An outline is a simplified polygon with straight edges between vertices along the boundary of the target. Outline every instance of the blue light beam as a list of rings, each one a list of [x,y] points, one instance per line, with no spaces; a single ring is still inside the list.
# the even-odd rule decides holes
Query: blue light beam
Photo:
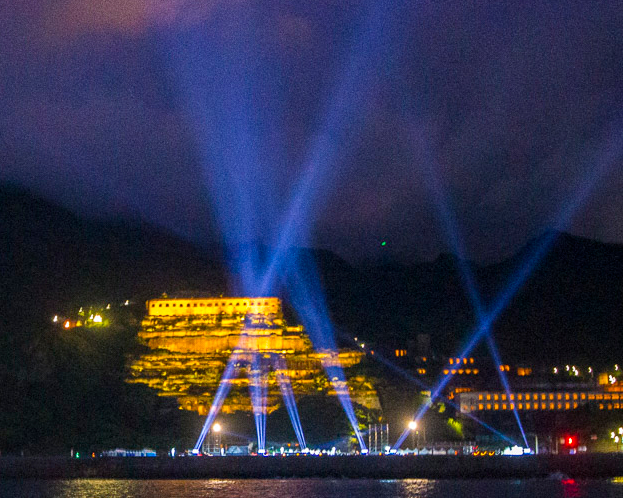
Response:
[[[275,371],[277,380],[282,394],[283,399],[300,447],[302,450],[307,448],[301,423],[296,404],[295,399],[290,380],[287,374],[287,366],[284,360],[278,355],[273,355],[273,367]]]
[[[319,196],[327,193],[331,174],[335,175],[338,169],[336,165],[338,152],[343,144],[348,143],[353,147],[352,138],[354,132],[361,129],[365,117],[375,99],[374,95],[380,86],[379,75],[390,76],[397,60],[396,53],[400,44],[402,30],[408,25],[401,16],[402,7],[410,3],[399,0],[380,2],[376,0],[368,0],[364,18],[356,29],[351,51],[344,70],[323,106],[323,119],[317,133],[313,135],[308,154],[303,164],[303,175],[292,193],[289,205],[284,214],[281,232],[263,276],[260,287],[262,293],[272,293],[275,280],[287,264],[287,250],[294,245],[296,240],[309,236]]]
[[[469,265],[464,242],[454,212],[450,207],[450,203],[446,192],[433,165],[437,164],[428,146],[424,143],[420,149],[426,153],[425,160],[421,162],[425,183],[432,198],[439,219],[444,228],[446,238],[458,261],[459,272],[471,303],[475,311],[478,324],[483,322],[484,306],[472,271]],[[498,367],[502,364],[500,355],[492,335],[492,330],[487,331],[487,345],[493,360],[502,385],[510,401],[511,398],[511,388],[506,374]],[[516,406],[512,403],[512,410],[526,447],[529,446],[521,420]]]
[[[347,380],[338,357],[333,328],[328,315],[327,309],[319,283],[318,277],[314,262],[308,258],[304,267],[300,264],[300,257],[295,267],[296,271],[288,274],[288,289],[291,301],[308,333],[316,351],[325,353],[325,357],[322,361],[322,365],[355,434],[361,449],[365,450],[366,446],[360,431],[348,389]]]
[[[473,332],[470,340],[458,357],[467,357],[490,328],[492,324],[507,307],[554,244],[559,232],[549,231],[531,247],[518,266],[517,270],[495,302],[493,307],[484,314],[483,318]],[[616,160],[620,158],[623,146],[623,137],[617,127],[616,132],[612,134],[596,156],[595,167],[588,179],[576,185],[575,191],[576,195],[564,206],[555,226],[559,229],[569,226],[575,214],[584,204],[599,182],[604,179],[611,169]],[[436,399],[452,377],[448,374],[442,377],[431,396],[432,400]],[[415,416],[417,421],[427,411],[428,407],[422,407]]]
[[[263,452],[265,449],[267,402],[267,381],[266,374],[263,369],[264,365],[260,354],[254,353],[249,366],[249,387],[257,436],[258,450]]]
[[[200,450],[205,438],[212,426],[216,417],[220,411],[222,405],[228,394],[231,387],[230,381],[234,378],[234,375],[238,358],[235,353],[230,356],[216,393],[208,413],[201,432],[194,448],[196,450]]]

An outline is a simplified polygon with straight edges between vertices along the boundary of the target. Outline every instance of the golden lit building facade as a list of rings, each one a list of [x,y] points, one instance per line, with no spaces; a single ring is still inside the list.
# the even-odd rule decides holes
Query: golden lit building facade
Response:
[[[475,391],[457,394],[461,413],[484,412],[510,412],[516,409],[520,411],[565,411],[574,410],[583,407],[600,410],[618,410],[623,409],[623,394],[599,391],[517,391],[508,395],[504,392],[494,391]]]
[[[145,384],[158,391],[159,395],[176,397],[180,408],[207,414],[226,365],[233,355],[237,374],[230,381],[231,393],[222,409],[224,413],[252,410],[248,393],[249,363],[259,354],[267,368],[268,388],[268,413],[280,407],[281,394],[275,378],[273,359],[279,356],[280,371],[287,375],[297,396],[316,395],[335,395],[335,390],[324,373],[323,366],[338,364],[347,369],[359,363],[364,352],[350,350],[334,351],[315,351],[302,325],[289,326],[284,319],[281,301],[275,297],[207,297],[175,298],[163,297],[146,301],[146,311],[138,336],[142,343],[150,348],[150,352],[142,356],[132,365],[130,382]],[[354,401],[364,406],[376,409],[380,407],[377,395],[366,378],[352,377],[347,387]]]

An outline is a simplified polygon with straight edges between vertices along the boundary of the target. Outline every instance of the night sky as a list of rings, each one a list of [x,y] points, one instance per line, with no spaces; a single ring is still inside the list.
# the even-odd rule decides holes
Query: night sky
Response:
[[[220,240],[223,231],[236,230],[236,212],[254,213],[235,237],[273,242],[286,207],[309,162],[323,173],[308,202],[311,215],[301,230],[312,234],[293,241],[331,249],[351,260],[379,257],[383,251],[401,259],[430,258],[448,247],[434,199],[444,199],[464,238],[468,256],[479,261],[497,260],[510,254],[547,227],[557,226],[558,217],[594,179],[587,203],[578,204],[572,225],[559,227],[579,235],[623,244],[623,3],[610,0],[530,0],[499,2],[454,0],[406,1],[382,8],[363,0],[275,1],[271,2],[196,0],[23,0],[3,3],[0,18],[0,180],[22,184],[85,216],[139,218],[196,241]]]

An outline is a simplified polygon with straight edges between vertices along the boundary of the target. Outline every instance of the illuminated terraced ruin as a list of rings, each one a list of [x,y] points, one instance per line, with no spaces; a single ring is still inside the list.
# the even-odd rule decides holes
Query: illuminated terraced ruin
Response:
[[[236,374],[230,382],[231,390],[221,412],[253,411],[248,392],[249,382],[248,370],[254,356],[259,354],[269,362],[276,357],[281,358],[280,364],[286,367],[279,372],[288,375],[296,397],[309,396],[336,395],[336,391],[325,375],[323,367],[338,362],[345,370],[359,363],[364,355],[361,351],[341,350],[337,352],[315,351],[302,326],[288,326],[284,319],[279,298],[169,298],[165,296],[147,302],[147,313],[142,322],[139,338],[151,351],[132,364],[129,382],[145,384],[158,391],[159,395],[176,397],[181,409],[195,411],[202,415],[207,413],[230,356],[234,355],[236,363]],[[370,409],[380,409],[378,398],[372,384],[360,375],[349,378],[347,389],[353,401]],[[267,412],[271,413],[281,406],[282,398],[274,370],[270,370],[268,377]]]

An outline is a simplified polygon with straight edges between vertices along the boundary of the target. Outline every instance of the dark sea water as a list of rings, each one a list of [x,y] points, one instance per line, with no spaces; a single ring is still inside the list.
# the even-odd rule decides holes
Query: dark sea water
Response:
[[[343,496],[350,498],[418,497],[427,498],[454,497],[468,498],[513,497],[521,498],[582,497],[598,498],[623,497],[623,478],[598,480],[569,480],[539,479],[513,480],[435,480],[420,479],[402,480],[340,479],[232,480],[111,480],[89,479],[47,481],[37,480],[0,480],[0,497],[7,498],[161,498],[211,497],[244,498],[302,497],[319,498]]]

